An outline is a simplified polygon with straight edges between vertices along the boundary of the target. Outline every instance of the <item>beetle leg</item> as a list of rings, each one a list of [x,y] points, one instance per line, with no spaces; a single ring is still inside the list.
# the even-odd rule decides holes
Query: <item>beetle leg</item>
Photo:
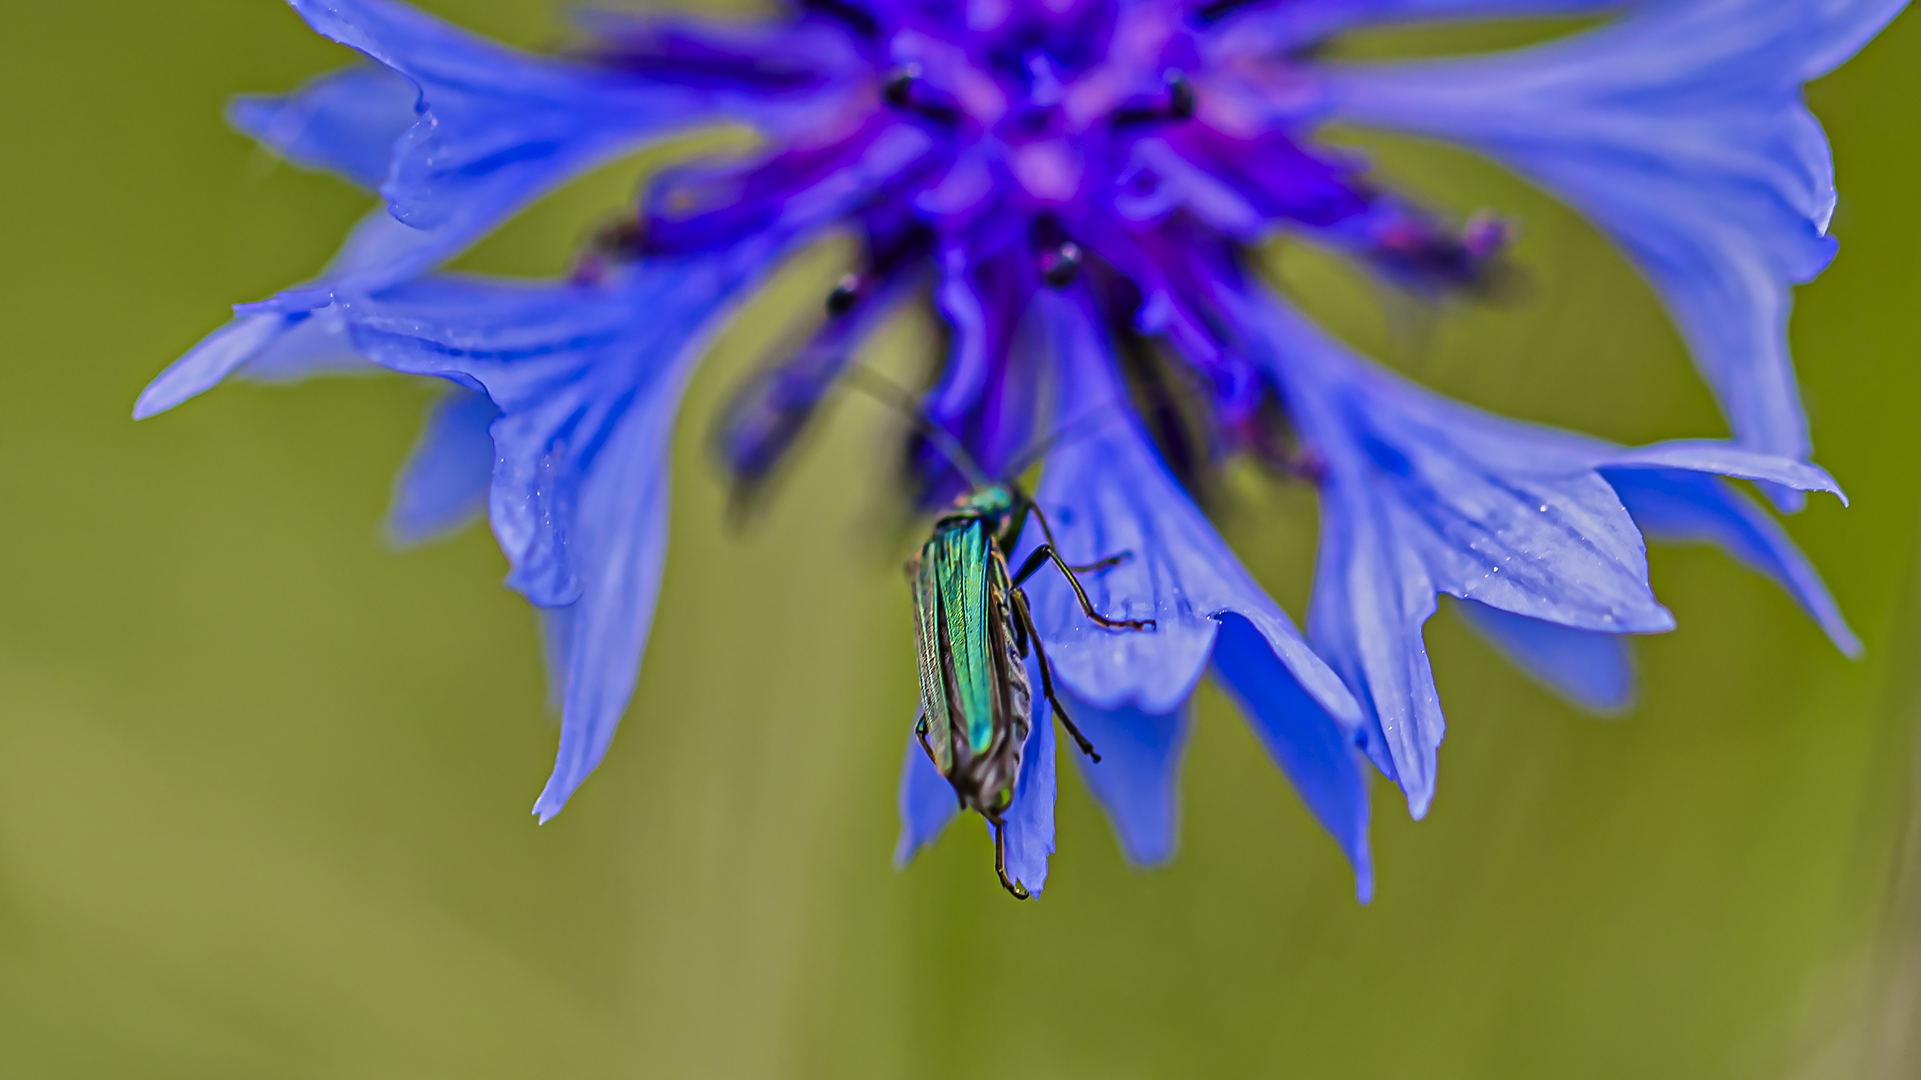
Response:
[[[1002,886],[1011,895],[1020,900],[1030,899],[1032,894],[1017,881],[1010,879],[1006,871],[1006,851],[1004,829],[1004,823],[997,819],[990,819],[994,829],[995,851],[995,870]]]
[[[1013,585],[1017,588],[1039,570],[1041,566],[1050,561],[1059,568],[1068,581],[1087,617],[1097,625],[1110,629],[1144,630],[1156,628],[1155,620],[1114,620],[1097,613],[1075,574],[1074,569],[1066,564],[1050,544],[1042,544],[1030,556],[1012,580]]]
[[[1075,725],[1057,698],[1051,672],[1051,664],[1044,651],[1037,632],[1033,626],[1024,593],[1017,590],[1013,593],[1018,621],[1026,624],[1030,636],[1034,644],[1041,675],[1043,694],[1052,708],[1053,712],[1076,743],[1082,753],[1098,765],[1102,759],[1094,746]]]
[[[1076,574],[1083,574],[1099,572],[1125,563],[1131,560],[1133,553],[1129,550],[1124,550],[1116,554],[1089,564],[1072,566],[1067,568]]]
[[[1062,564],[1062,568],[1071,574],[1100,571],[1130,561],[1133,555],[1132,550],[1124,550],[1118,553],[1084,566],[1069,567]],[[1022,495],[1024,512],[1030,511],[1041,526],[1046,544],[1052,548],[1057,542],[1052,533],[1050,524],[1038,504]],[[1003,546],[1004,550],[1011,551],[1014,543],[1018,541],[1019,531],[1017,527],[1010,532]]]

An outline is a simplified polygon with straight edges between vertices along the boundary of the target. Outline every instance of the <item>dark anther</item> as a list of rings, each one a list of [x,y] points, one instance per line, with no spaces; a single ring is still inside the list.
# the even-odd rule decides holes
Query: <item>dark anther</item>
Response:
[[[802,0],[802,9],[815,11],[840,22],[863,37],[872,38],[877,37],[881,29],[874,16],[861,5],[847,0]]]
[[[1069,240],[1053,250],[1045,252],[1040,258],[1040,268],[1043,281],[1055,288],[1064,288],[1077,278],[1083,264],[1083,253],[1077,244]]]
[[[594,251],[616,259],[630,260],[638,258],[645,250],[647,235],[644,223],[637,219],[629,219],[614,222],[602,228],[594,235],[591,244]]]
[[[843,276],[828,296],[825,303],[828,314],[834,316],[844,315],[853,308],[860,296],[864,282],[858,275],[850,273]]]
[[[1250,0],[1211,0],[1200,5],[1194,14],[1204,25],[1221,19],[1242,7],[1247,6]]]
[[[1178,120],[1185,120],[1193,116],[1196,108],[1196,98],[1192,85],[1181,71],[1175,69],[1167,72],[1165,79],[1168,95],[1168,115]]]
[[[614,222],[598,230],[580,253],[571,278],[577,284],[599,283],[615,267],[633,262],[645,254],[648,237],[644,223],[636,218]]]
[[[1168,69],[1163,76],[1165,99],[1137,98],[1117,108],[1110,117],[1110,123],[1117,127],[1184,121],[1194,116],[1197,105],[1195,89],[1184,73],[1178,69]]]
[[[914,83],[920,78],[921,72],[919,65],[910,63],[892,72],[883,85],[882,91],[884,99],[890,104],[896,107],[907,107],[911,102]]]

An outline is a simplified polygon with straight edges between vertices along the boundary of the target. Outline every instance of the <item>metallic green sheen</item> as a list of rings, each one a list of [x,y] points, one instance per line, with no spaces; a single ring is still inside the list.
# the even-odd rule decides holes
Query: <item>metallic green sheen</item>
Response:
[[[956,505],[956,512],[978,514],[991,519],[997,520],[1011,513],[1015,506],[1015,498],[1011,488],[1005,484],[996,483],[984,487],[960,500]]]
[[[933,550],[938,576],[942,614],[954,680],[955,702],[969,747],[975,755],[986,753],[992,744],[994,707],[998,686],[994,658],[990,655],[988,574],[992,541],[985,523],[977,517],[952,518],[940,524],[926,548]]]
[[[937,550],[931,541],[908,567],[913,586],[916,611],[916,631],[922,699],[922,713],[919,730],[923,742],[935,765],[944,776],[954,768],[951,740],[952,722],[947,694],[941,632]]]

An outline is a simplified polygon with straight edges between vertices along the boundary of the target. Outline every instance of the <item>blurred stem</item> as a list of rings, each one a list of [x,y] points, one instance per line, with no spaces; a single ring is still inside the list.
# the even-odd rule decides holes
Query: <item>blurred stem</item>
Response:
[[[1868,863],[1854,879],[1879,884],[1880,899],[1852,985],[1842,989],[1841,1016],[1829,1016],[1833,1033],[1797,1074],[1800,1080],[1910,1080],[1921,1075],[1921,665],[1912,661],[1921,657],[1921,547],[1916,548],[1900,592],[1895,631],[1885,644],[1889,687],[1880,759],[1886,763],[1880,781],[1872,784],[1862,802],[1861,857]],[[1894,824],[1889,832],[1882,832],[1883,822]]]
[[[1879,1080],[1908,1080],[1921,1075],[1921,1000],[1921,796],[1921,738],[1917,738],[1917,717],[1921,717],[1920,695],[1910,691],[1902,705],[1905,722],[1899,726],[1906,737],[1909,772],[1904,793],[1906,805],[1896,863],[1890,876],[1889,898],[1868,968],[1874,991],[1865,1020],[1864,1076]],[[1897,666],[1906,672],[1915,669],[1896,660]],[[1902,644],[1913,645],[1912,632]],[[1915,655],[1911,648],[1900,656]]]

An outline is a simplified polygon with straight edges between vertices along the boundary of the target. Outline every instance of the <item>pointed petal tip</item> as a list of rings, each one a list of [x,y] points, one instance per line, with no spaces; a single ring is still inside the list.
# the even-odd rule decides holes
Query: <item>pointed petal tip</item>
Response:
[[[132,420],[137,421],[144,420],[171,409],[175,403],[166,402],[163,397],[155,392],[155,387],[150,385],[138,398],[132,412]]]
[[[1631,686],[1626,692],[1616,697],[1597,697],[1584,699],[1574,698],[1572,702],[1595,719],[1607,721],[1618,720],[1633,712],[1638,703],[1638,686]]]
[[[1142,874],[1163,870],[1171,864],[1177,852],[1175,847],[1170,846],[1163,850],[1141,851],[1124,850],[1123,854],[1131,869]]]
[[[426,535],[409,528],[390,515],[382,520],[376,530],[380,542],[392,552],[406,552],[425,545],[436,537],[432,535]]]
[[[390,512],[375,529],[380,542],[391,551],[398,553],[410,551],[450,538],[466,529],[473,519],[465,519],[450,525],[443,522],[420,523],[408,521]]]
[[[136,421],[144,420],[172,410],[200,395],[211,387],[184,387],[164,374],[143,390],[136,401],[131,417]]]
[[[1622,632],[1636,634],[1652,634],[1672,632],[1678,628],[1678,621],[1669,608],[1657,603],[1654,608],[1659,612],[1659,617],[1648,622],[1645,626],[1624,627]]]
[[[1404,784],[1403,789],[1407,801],[1410,817],[1416,821],[1424,820],[1430,810],[1434,793],[1430,781],[1411,787]]]
[[[538,819],[537,824],[544,825],[557,816],[564,808],[572,793],[572,788],[563,791],[557,789],[556,779],[551,779],[531,811]]]
[[[1865,644],[1845,621],[1840,621],[1837,615],[1836,624],[1823,627],[1833,644],[1844,656],[1853,661],[1862,661],[1865,656]]]

